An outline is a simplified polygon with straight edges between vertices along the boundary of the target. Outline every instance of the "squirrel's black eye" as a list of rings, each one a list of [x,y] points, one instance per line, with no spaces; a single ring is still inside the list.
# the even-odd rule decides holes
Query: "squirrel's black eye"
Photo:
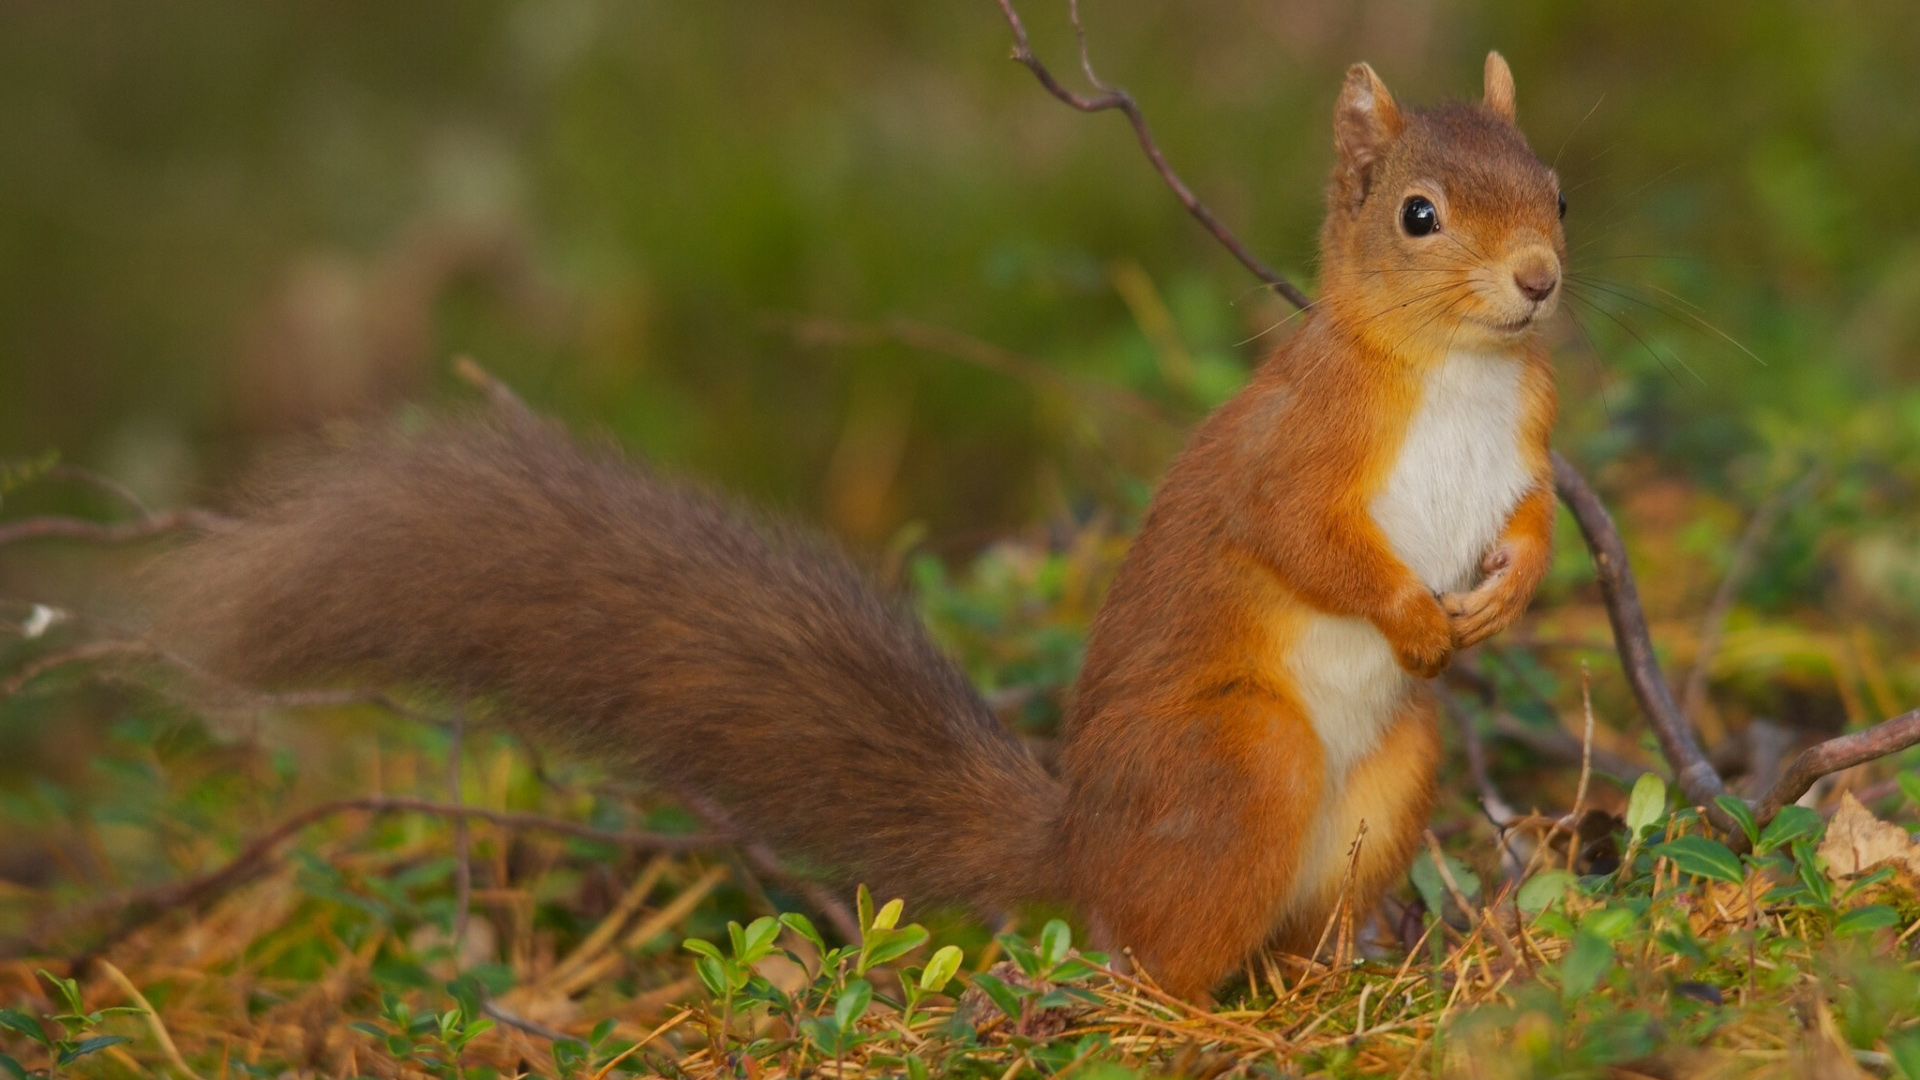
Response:
[[[1567,211],[1567,201],[1564,192],[1558,193],[1558,213],[1560,218],[1564,219]]]
[[[1403,205],[1401,221],[1404,230],[1409,236],[1418,237],[1425,236],[1438,231],[1440,224],[1437,209],[1430,200],[1422,196],[1417,195],[1408,197]]]

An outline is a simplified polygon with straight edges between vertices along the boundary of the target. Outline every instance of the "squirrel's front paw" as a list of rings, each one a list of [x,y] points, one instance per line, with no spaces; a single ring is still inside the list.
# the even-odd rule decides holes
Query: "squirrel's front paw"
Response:
[[[1445,594],[1439,600],[1450,622],[1454,643],[1458,648],[1465,649],[1477,644],[1496,633],[1510,621],[1505,618],[1506,606],[1502,601],[1497,577],[1489,579],[1470,592]]]
[[[1454,632],[1447,613],[1433,596],[1422,588],[1402,602],[1396,610],[1392,626],[1382,627],[1394,649],[1398,663],[1409,672],[1423,678],[1433,678],[1447,667],[1454,647]]]
[[[1488,554],[1482,565],[1489,576],[1469,592],[1443,594],[1439,601],[1451,624],[1455,648],[1465,649],[1489,638],[1518,619],[1531,599],[1533,588],[1544,568],[1517,561],[1509,545],[1501,545]]]

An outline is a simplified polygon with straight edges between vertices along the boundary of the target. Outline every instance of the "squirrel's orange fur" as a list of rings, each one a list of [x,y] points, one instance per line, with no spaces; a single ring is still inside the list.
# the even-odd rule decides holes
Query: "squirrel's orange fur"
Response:
[[[1262,945],[1308,951],[1345,888],[1350,845],[1365,825],[1349,899],[1364,910],[1404,871],[1431,804],[1438,745],[1429,680],[1461,649],[1519,616],[1547,565],[1552,517],[1547,442],[1556,406],[1537,326],[1554,305],[1564,250],[1556,181],[1514,127],[1512,77],[1490,54],[1483,102],[1404,112],[1365,64],[1351,69],[1336,110],[1336,161],[1322,238],[1322,299],[1241,392],[1204,422],[1171,468],[1095,625],[1070,712],[1058,781],[1034,763],[908,615],[828,548],[521,417],[370,438],[283,478],[237,531],[198,543],[176,558],[167,632],[236,677],[281,680],[354,669],[492,695],[548,733],[724,805],[743,829],[892,893],[997,908],[1040,897],[1072,901],[1102,945],[1127,949],[1171,992],[1199,998]]]

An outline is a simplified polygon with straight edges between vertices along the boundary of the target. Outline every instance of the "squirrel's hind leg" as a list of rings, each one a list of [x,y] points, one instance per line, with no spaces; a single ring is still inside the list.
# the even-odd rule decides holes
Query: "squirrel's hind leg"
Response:
[[[1295,704],[1263,688],[1238,683],[1225,691],[1131,719],[1124,731],[1162,744],[1103,746],[1104,769],[1078,784],[1067,824],[1072,876],[1090,933],[1106,947],[1129,949],[1135,961],[1167,992],[1198,1002],[1267,940],[1293,886],[1308,829],[1322,796],[1323,755],[1311,725]],[[1172,772],[1162,763],[1179,762]]]
[[[1337,843],[1320,865],[1303,869],[1317,880],[1302,882],[1298,900],[1275,936],[1274,945],[1282,950],[1305,956],[1313,951],[1347,891],[1356,917],[1365,918],[1387,890],[1404,877],[1431,816],[1436,771],[1442,752],[1437,722],[1438,705],[1431,689],[1423,684],[1414,686],[1375,747],[1352,766],[1337,797],[1329,802],[1329,819],[1321,825]],[[1351,846],[1364,821],[1366,831],[1356,858],[1350,857]]]

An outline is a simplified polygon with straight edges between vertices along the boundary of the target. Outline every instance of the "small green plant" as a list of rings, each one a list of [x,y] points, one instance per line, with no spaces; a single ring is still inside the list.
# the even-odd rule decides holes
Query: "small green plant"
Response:
[[[931,934],[920,924],[900,925],[904,904],[897,898],[876,909],[870,892],[862,885],[857,896],[860,942],[831,948],[807,916],[791,912],[758,918],[745,925],[728,923],[728,949],[699,938],[686,939],[683,947],[696,954],[695,970],[719,1006],[718,1025],[711,1029],[716,1046],[733,1038],[736,1018],[758,1008],[790,1021],[801,1042],[759,1038],[742,1048],[749,1056],[814,1049],[836,1058],[843,1057],[863,1041],[858,1024],[876,999],[900,1012],[908,1023],[928,996],[946,988],[963,960],[959,948],[950,945],[936,951],[925,968],[902,972],[903,1001],[878,994],[867,976],[875,968],[898,959],[927,943]],[[778,952],[804,967],[808,961],[800,953],[777,946],[783,927],[811,946],[818,961],[808,984],[791,994],[776,987],[755,969],[755,964]]]
[[[1032,985],[1014,984],[985,971],[972,976],[970,981],[1010,1017],[1024,1019],[1039,1011],[1097,1003],[1098,997],[1082,986],[1069,985],[1090,978],[1101,970],[1107,959],[1102,953],[1073,953],[1070,927],[1063,920],[1054,919],[1044,925],[1037,945],[1014,934],[1001,934],[997,940]]]
[[[609,1041],[616,1024],[612,1017],[599,1022],[592,1030],[587,1040],[565,1039],[556,1041],[551,1048],[557,1074],[561,1077],[569,1077],[592,1072],[598,1065],[603,1066],[619,1053],[622,1048],[610,1046]]]
[[[113,1015],[140,1014],[145,1011],[135,1007],[119,1006],[90,1011],[85,1009],[77,980],[55,976],[41,968],[37,973],[55,988],[67,1011],[37,1019],[14,1009],[0,1009],[0,1028],[16,1032],[44,1049],[50,1064],[46,1071],[32,1071],[11,1055],[0,1051],[0,1068],[19,1080],[57,1077],[57,1071],[83,1057],[131,1040],[127,1036],[94,1034],[105,1018]]]
[[[448,985],[456,1000],[455,1008],[445,1011],[416,1013],[402,998],[390,992],[383,994],[380,1015],[385,1024],[354,1020],[349,1026],[375,1037],[396,1060],[413,1063],[435,1077],[465,1077],[462,1055],[469,1043],[494,1026],[494,1020],[483,1016],[477,988],[471,982],[458,981]]]

